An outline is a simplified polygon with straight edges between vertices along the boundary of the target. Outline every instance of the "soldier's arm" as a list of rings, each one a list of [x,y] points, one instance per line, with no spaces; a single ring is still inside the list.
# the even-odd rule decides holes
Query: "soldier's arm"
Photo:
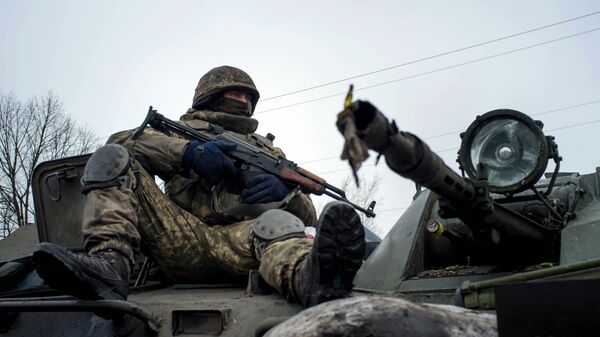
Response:
[[[295,215],[303,221],[306,226],[314,226],[317,219],[316,214],[316,210],[309,194],[297,191],[295,195],[286,208],[286,212],[287,211]],[[281,149],[276,147],[272,147],[271,152],[273,155],[285,158],[285,155]]]
[[[181,162],[185,148],[189,141],[181,138],[168,136],[151,128],[146,128],[142,134],[137,138],[133,140],[132,136],[135,130],[122,131],[114,134],[108,139],[107,143],[113,143],[120,144],[127,148],[134,157],[150,174],[159,176],[162,180],[167,180],[181,170]]]

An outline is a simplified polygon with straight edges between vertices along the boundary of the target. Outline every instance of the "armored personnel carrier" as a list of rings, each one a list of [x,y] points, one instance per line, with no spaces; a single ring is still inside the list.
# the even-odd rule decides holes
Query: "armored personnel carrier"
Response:
[[[395,160],[385,153],[387,164],[399,174],[414,181],[421,187],[412,204],[380,243],[377,237],[369,238],[374,249],[356,276],[354,298],[365,296],[366,301],[382,297],[406,298],[418,303],[451,304],[497,314],[500,335],[527,335],[544,327],[555,333],[584,324],[588,332],[600,329],[598,320],[600,273],[600,171],[585,174],[560,172],[560,157],[553,137],[543,134],[542,123],[514,110],[496,110],[478,117],[463,134],[459,157],[462,175],[451,170],[416,136],[394,130]],[[43,163],[35,171],[33,184],[36,212],[36,227],[27,228],[0,242],[0,336],[228,336],[260,336],[277,324],[300,312],[302,308],[286,301],[263,284],[258,273],[251,272],[246,279],[217,284],[168,284],[149,259],[141,259],[132,274],[129,301],[81,301],[44,286],[31,265],[28,254],[34,243],[48,241],[79,250],[82,244],[80,224],[83,201],[79,181],[88,156],[79,156]],[[360,132],[376,117],[377,110],[355,108],[354,128]],[[545,174],[549,160],[555,165],[550,173]],[[331,309],[337,303],[326,303]]]

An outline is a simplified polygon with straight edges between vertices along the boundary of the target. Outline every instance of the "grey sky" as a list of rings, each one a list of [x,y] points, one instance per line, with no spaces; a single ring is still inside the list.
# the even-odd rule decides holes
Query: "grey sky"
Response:
[[[22,99],[54,90],[63,100],[67,112],[102,136],[139,125],[150,104],[169,117],[176,118],[190,106],[194,87],[202,74],[213,67],[225,64],[239,67],[251,74],[264,98],[437,54],[600,10],[599,1],[310,1],[296,2],[274,1],[0,1],[0,91],[14,93]],[[591,33],[511,54],[359,92],[354,97],[370,100],[405,130],[427,137],[465,129],[475,116],[496,108],[512,108],[531,114],[582,103],[600,100],[600,30]],[[290,159],[302,163],[340,154],[342,140],[334,127],[335,115],[342,108],[343,95],[312,103],[256,114],[261,123],[259,132],[276,134],[276,145],[283,148]],[[600,27],[600,14],[587,18],[439,58],[357,79],[351,81],[358,88],[413,75]],[[600,132],[600,123],[588,123],[600,119],[600,102],[576,108],[537,116],[549,130],[581,123],[586,125],[554,131],[563,160],[562,168],[567,171],[591,172],[599,165],[596,135]],[[366,167],[360,172],[367,176],[378,175],[382,178],[379,196],[377,225],[386,233],[410,201],[414,188],[411,183],[390,173],[384,164]],[[257,112],[346,91],[350,81],[260,103]],[[305,168],[324,175],[332,184],[339,184],[348,174],[347,165],[336,158],[307,163]],[[458,133],[428,140],[433,150],[447,150],[439,154],[452,166],[459,143]]]

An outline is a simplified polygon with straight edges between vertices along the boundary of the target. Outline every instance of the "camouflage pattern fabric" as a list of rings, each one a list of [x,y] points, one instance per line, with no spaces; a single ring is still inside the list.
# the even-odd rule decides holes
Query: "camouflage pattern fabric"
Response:
[[[259,268],[259,272],[268,284],[277,289],[288,300],[294,299],[294,291],[292,287],[292,281],[296,275],[297,266],[302,259],[307,256],[312,248],[313,241],[305,238],[292,238],[287,240],[276,242],[268,246],[262,253],[262,261]]]
[[[83,232],[88,252],[92,253],[109,248],[120,250],[133,261],[135,254],[142,250],[153,257],[165,274],[178,282],[212,282],[224,280],[231,275],[245,275],[249,270],[258,268],[265,281],[288,298],[295,267],[311,249],[313,241],[303,238],[297,238],[281,241],[268,246],[259,262],[255,257],[251,233],[253,218],[231,223],[219,223],[210,209],[212,191],[202,179],[191,172],[183,172],[180,163],[187,140],[166,135],[147,128],[137,140],[131,139],[131,130],[113,135],[108,141],[123,144],[133,155],[140,174],[137,187],[134,191],[115,187],[88,192],[84,213]],[[316,223],[316,213],[309,196],[299,192],[292,200],[286,209],[297,216],[308,225]],[[269,139],[252,133],[242,134],[228,130],[225,124],[224,130],[275,154],[283,155],[282,151],[273,147]],[[208,131],[216,120],[193,110],[183,118],[187,124],[201,131]],[[154,181],[155,174],[166,181],[167,193],[163,193]],[[205,121],[201,117],[212,121]]]
[[[249,75],[241,69],[229,66],[221,66],[212,69],[204,75],[200,79],[195,90],[192,107],[200,109],[203,108],[215,97],[219,94],[227,90],[238,89],[242,89],[252,94],[252,113],[260,96],[253,81]]]

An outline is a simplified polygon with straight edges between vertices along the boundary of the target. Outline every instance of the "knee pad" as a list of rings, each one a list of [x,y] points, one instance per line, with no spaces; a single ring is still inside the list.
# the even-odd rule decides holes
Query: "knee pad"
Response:
[[[262,257],[264,250],[272,243],[293,238],[305,237],[305,226],[299,218],[288,212],[278,209],[271,209],[260,215],[253,224],[251,244],[252,246],[251,250],[253,255],[260,261]]]
[[[253,225],[253,233],[255,237],[262,241],[266,241],[270,242],[274,241],[278,241],[293,237],[305,237],[305,226],[299,218],[292,214],[286,211],[278,209],[272,209],[265,212],[258,217]]]
[[[81,182],[83,186],[82,192],[85,194],[92,190],[111,187],[119,187],[131,189],[135,189],[137,182],[137,178],[135,174],[130,174],[133,164],[133,160],[128,151],[123,146],[116,144],[109,144],[99,148],[89,159],[86,164]]]

